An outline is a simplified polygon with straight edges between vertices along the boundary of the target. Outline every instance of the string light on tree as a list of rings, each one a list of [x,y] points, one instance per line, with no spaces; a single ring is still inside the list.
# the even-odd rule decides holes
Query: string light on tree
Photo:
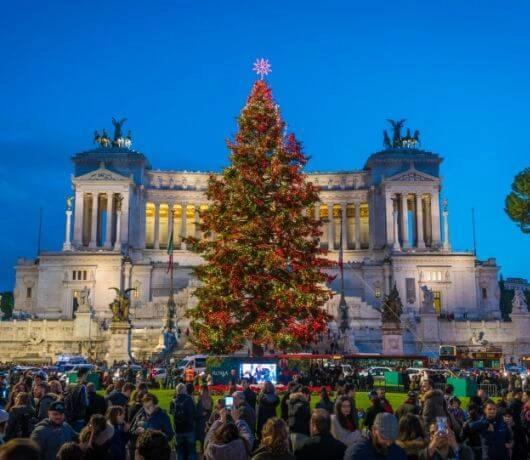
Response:
[[[254,65],[253,69],[261,78],[263,81],[264,76],[267,75],[272,72],[270,63],[269,63],[268,59],[260,58],[262,59],[257,59]]]

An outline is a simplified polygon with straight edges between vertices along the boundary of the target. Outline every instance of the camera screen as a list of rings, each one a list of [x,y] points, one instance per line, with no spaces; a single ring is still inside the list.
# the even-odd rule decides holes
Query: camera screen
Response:
[[[277,365],[270,363],[262,364],[264,363],[241,363],[240,374],[242,378],[246,378],[252,383],[263,383],[269,381],[274,384],[278,383],[277,382]]]

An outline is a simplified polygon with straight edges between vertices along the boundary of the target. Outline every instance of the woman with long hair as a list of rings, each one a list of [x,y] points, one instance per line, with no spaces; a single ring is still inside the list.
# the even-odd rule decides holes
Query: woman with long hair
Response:
[[[294,460],[295,456],[290,452],[289,441],[289,434],[287,424],[283,419],[276,417],[272,417],[267,420],[263,427],[261,435],[261,447],[255,451],[252,457],[252,460]]]
[[[127,452],[126,450],[126,446],[129,440],[129,426],[125,421],[125,410],[123,406],[111,406],[107,409],[106,416],[107,422],[114,427],[114,433],[110,443],[110,449],[113,459],[118,460],[125,460]]]
[[[25,392],[18,392],[13,404],[9,411],[10,416],[6,428],[6,441],[17,438],[25,438],[30,436],[35,425],[38,421],[35,410],[30,404],[30,394]]]
[[[210,417],[212,413],[214,406],[213,399],[206,384],[203,384],[201,388],[201,392],[197,399],[196,408],[196,414],[197,414],[195,426],[195,432],[196,438],[200,443],[202,452],[204,445],[204,441],[206,429],[206,424]]]
[[[354,414],[354,404],[350,397],[343,395],[337,399],[335,406],[335,414],[331,414],[331,433],[335,439],[339,440],[348,447],[361,439],[361,432],[358,428],[356,418]]]
[[[110,449],[111,440],[114,434],[114,427],[108,423],[104,415],[94,414],[91,417],[87,426],[83,428],[79,436],[80,443],[85,453],[84,460],[113,460],[113,459]]]
[[[265,425],[266,421],[276,415],[276,409],[280,403],[280,399],[276,394],[275,387],[270,381],[266,381],[262,390],[257,399],[257,426],[256,433],[258,438],[260,438],[263,426]]]
[[[398,430],[399,428],[396,444],[406,451],[407,460],[418,460],[420,451],[424,449],[427,445],[425,434],[420,418],[416,415],[409,413],[402,416],[399,421]]]
[[[332,414],[334,410],[334,405],[330,398],[329,394],[325,386],[322,386],[320,392],[320,398],[318,402],[316,404],[315,408],[319,408],[328,411],[328,413]]]

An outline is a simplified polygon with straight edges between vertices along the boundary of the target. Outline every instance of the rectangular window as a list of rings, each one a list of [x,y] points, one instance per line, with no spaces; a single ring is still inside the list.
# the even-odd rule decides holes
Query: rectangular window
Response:
[[[26,294],[26,298],[31,298],[32,296],[32,289],[31,287],[27,287]]]
[[[73,271],[72,274],[72,280],[76,280],[76,276],[77,272],[75,271]]]
[[[442,305],[441,292],[439,291],[433,291],[434,302],[433,303],[435,312],[439,315],[440,314],[441,314]]]
[[[83,280],[85,280],[86,282],[87,278],[87,271],[85,271],[87,270],[83,271]]]
[[[406,278],[406,296],[407,302],[412,304],[416,302],[415,279],[415,278]]]
[[[482,290],[482,299],[487,299],[487,288],[483,287]]]

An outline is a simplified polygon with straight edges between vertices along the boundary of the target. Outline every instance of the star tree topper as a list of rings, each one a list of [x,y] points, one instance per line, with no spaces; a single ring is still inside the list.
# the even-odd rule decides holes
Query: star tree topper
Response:
[[[262,59],[257,59],[255,63],[254,64],[253,70],[263,79],[265,75],[267,75],[272,72],[271,71],[271,66],[268,60],[269,59],[265,59],[261,58]]]

